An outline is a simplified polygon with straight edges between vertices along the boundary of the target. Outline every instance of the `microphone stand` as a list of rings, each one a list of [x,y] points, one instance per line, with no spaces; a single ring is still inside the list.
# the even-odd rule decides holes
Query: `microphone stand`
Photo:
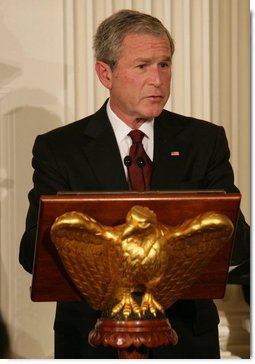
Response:
[[[137,164],[140,169],[141,169],[142,177],[144,185],[144,191],[146,191],[146,183],[144,173],[144,167],[146,163],[145,162],[144,158],[142,157],[138,157],[137,160]]]
[[[126,156],[124,159],[124,163],[127,168],[128,176],[128,180],[131,191],[135,190],[134,189],[133,187],[131,178],[130,173],[130,166],[132,165],[133,161],[131,156]]]

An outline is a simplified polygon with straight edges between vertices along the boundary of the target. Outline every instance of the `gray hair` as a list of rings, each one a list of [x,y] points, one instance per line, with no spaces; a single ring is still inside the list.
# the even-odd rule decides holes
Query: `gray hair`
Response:
[[[102,61],[108,64],[112,70],[113,70],[117,63],[122,49],[123,41],[126,35],[131,33],[150,34],[161,37],[166,35],[169,41],[171,54],[171,59],[174,52],[174,42],[169,32],[159,20],[153,16],[132,10],[120,10],[104,20],[99,26],[94,37],[94,43],[93,47],[95,52],[95,56],[96,60]]]

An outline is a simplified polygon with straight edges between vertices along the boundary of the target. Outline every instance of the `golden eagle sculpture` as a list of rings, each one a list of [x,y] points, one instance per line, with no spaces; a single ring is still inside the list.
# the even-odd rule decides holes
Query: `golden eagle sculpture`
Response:
[[[67,212],[56,219],[51,229],[51,238],[57,249],[66,270],[74,283],[90,306],[96,310],[102,310],[112,303],[111,308],[111,315],[113,319],[120,311],[126,320],[132,314],[141,319],[148,312],[156,317],[156,312],[165,310],[182,297],[183,292],[195,282],[202,270],[213,256],[228,242],[233,232],[233,224],[226,216],[215,212],[207,212],[188,220],[177,226],[168,226],[159,222],[155,213],[147,207],[135,205],[128,211],[125,223],[115,226],[105,226],[91,217],[80,212]],[[133,297],[137,292],[141,295],[140,303]]]

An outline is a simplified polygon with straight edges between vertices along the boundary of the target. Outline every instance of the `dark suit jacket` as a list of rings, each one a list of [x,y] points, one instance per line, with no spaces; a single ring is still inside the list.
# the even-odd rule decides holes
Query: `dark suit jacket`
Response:
[[[59,128],[37,137],[33,149],[34,187],[29,194],[29,200],[30,204],[26,222],[26,230],[21,241],[20,250],[20,262],[27,271],[32,271],[39,198],[43,194],[55,194],[59,191],[126,191],[128,187],[117,143],[110,123],[106,113],[106,103],[102,108],[94,114],[81,120]],[[151,190],[158,190],[223,189],[227,192],[239,192],[234,183],[233,171],[229,161],[230,154],[225,133],[223,128],[207,122],[169,112],[165,110],[155,120],[153,169]],[[198,335],[211,329],[218,323],[218,316],[211,300],[200,300],[188,302],[182,301],[176,304],[168,311],[178,318],[188,313],[188,318],[193,317],[192,326],[194,334]],[[247,238],[249,234],[247,226],[241,213],[240,215],[237,244],[233,254],[234,264],[239,263],[247,257],[249,250]],[[63,304],[59,304],[55,327],[63,318],[68,316]],[[91,311],[87,306],[87,311],[92,315]]]

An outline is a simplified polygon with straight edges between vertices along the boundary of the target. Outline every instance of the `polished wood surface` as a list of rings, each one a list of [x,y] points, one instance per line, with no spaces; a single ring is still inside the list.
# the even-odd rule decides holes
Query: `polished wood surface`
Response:
[[[167,319],[155,320],[124,321],[109,320],[101,318],[97,322],[94,329],[89,333],[89,342],[92,346],[96,347],[100,345],[109,346],[118,349],[118,354],[120,359],[139,359],[148,357],[148,349],[158,347],[164,345],[177,345],[178,339],[176,332],[172,328],[168,320]]]
[[[155,193],[149,192],[147,193],[94,193],[62,194],[54,196],[42,196],[40,202],[39,221],[31,293],[32,301],[73,301],[82,300],[81,295],[68,276],[59,257],[55,247],[51,241],[49,233],[55,218],[68,211],[79,211],[87,214],[106,225],[117,225],[123,223],[127,212],[133,205],[138,204],[148,207],[155,212],[160,222],[174,226],[182,223],[187,219],[192,218],[201,213],[209,211],[215,211],[227,215],[235,226],[240,202],[240,194],[210,193]],[[211,261],[202,273],[199,280],[183,295],[182,299],[201,298],[220,298],[224,296],[233,239],[233,237]]]

